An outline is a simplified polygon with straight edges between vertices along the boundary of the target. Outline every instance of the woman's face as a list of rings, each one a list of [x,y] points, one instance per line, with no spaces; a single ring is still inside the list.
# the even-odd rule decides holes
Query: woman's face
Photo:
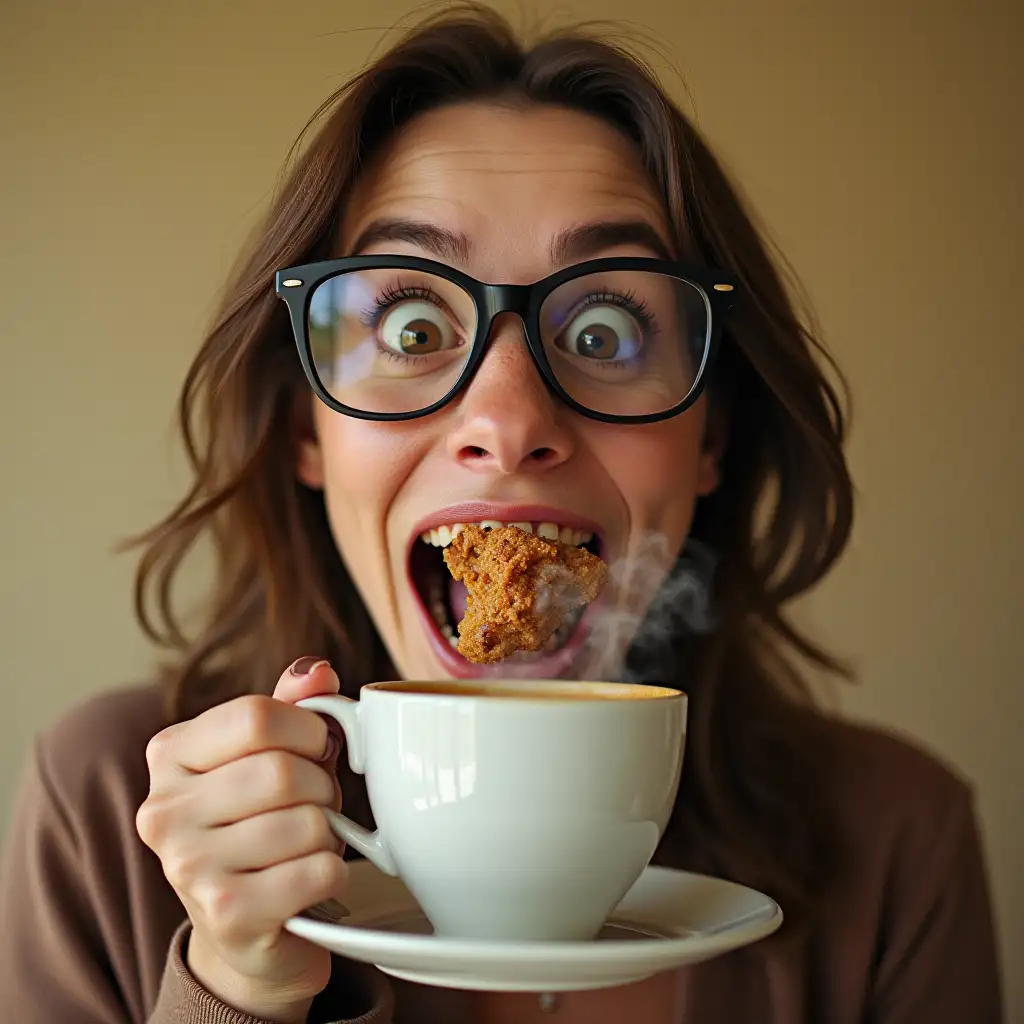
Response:
[[[551,678],[582,673],[584,639],[599,610],[590,609],[563,648],[514,658],[487,668],[464,661],[445,638],[444,619],[457,624],[465,602],[443,566],[440,549],[419,539],[430,528],[482,521],[545,523],[576,531],[574,541],[595,533],[602,558],[615,568],[628,565],[658,535],[672,554],[681,550],[697,500],[717,485],[717,454],[705,441],[706,406],[703,398],[682,415],[653,425],[620,425],[592,421],[567,408],[546,388],[526,349],[521,321],[509,314],[496,321],[489,350],[471,384],[442,411],[411,421],[385,423],[346,418],[313,399],[313,435],[301,442],[298,474],[305,484],[323,489],[334,540],[403,678],[428,679],[492,675]],[[595,224],[643,223],[671,249],[665,213],[628,141],[600,120],[554,107],[513,109],[473,103],[430,112],[402,130],[366,171],[348,206],[341,230],[340,251],[345,254],[402,254],[439,259],[487,283],[531,283],[560,268],[553,256],[564,233]],[[574,259],[616,255],[659,256],[650,243],[638,242],[574,254]],[[427,592],[440,586],[447,607],[438,622]],[[607,609],[624,598],[612,583],[599,601]],[[394,230],[397,223],[423,225],[423,230]],[[659,579],[643,580],[648,594]]]

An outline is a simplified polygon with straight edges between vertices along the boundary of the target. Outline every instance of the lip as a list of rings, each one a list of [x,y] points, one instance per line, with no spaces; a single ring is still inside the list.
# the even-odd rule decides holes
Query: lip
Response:
[[[477,522],[490,519],[505,522],[553,522],[573,529],[592,532],[600,539],[604,550],[603,530],[595,520],[573,511],[540,504],[511,504],[471,501],[456,504],[433,511],[417,521],[410,534],[406,554],[406,576],[425,630],[436,657],[443,669],[453,678],[558,678],[568,671],[586,643],[588,633],[587,620],[592,609],[601,599],[586,609],[571,637],[563,648],[548,655],[543,655],[530,662],[503,661],[493,665],[478,665],[467,660],[452,647],[440,632],[421,596],[411,571],[411,550],[422,533],[442,525]]]

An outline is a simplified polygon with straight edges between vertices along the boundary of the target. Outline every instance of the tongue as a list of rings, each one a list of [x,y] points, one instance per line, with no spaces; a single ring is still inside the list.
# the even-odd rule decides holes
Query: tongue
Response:
[[[450,579],[449,584],[449,606],[451,610],[454,624],[458,624],[464,616],[468,600],[468,592],[463,582],[454,579]]]

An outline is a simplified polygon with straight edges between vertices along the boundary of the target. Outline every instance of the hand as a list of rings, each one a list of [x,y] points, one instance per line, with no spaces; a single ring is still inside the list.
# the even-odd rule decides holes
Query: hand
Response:
[[[329,952],[283,930],[283,922],[303,909],[324,900],[343,897],[349,869],[340,856],[341,846],[320,808],[340,809],[340,791],[335,772],[340,743],[320,715],[293,706],[296,701],[318,694],[339,692],[339,679],[326,662],[303,657],[282,674],[272,697],[248,694],[215,707],[192,720],[170,726],[152,739],[147,750],[151,792],[137,813],[137,833],[160,859],[165,875],[186,908],[192,924],[186,959],[194,978],[213,995],[241,1012],[285,1024],[306,1019],[312,998],[327,985],[331,970]]]

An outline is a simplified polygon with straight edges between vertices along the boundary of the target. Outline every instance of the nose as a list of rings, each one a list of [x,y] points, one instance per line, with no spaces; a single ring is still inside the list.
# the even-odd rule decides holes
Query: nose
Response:
[[[548,390],[526,347],[520,321],[511,314],[503,314],[493,328],[494,334],[484,359],[459,403],[457,420],[448,436],[448,451],[454,459],[471,470],[504,475],[526,472],[545,472],[565,462],[573,452],[573,441],[555,397]]]

